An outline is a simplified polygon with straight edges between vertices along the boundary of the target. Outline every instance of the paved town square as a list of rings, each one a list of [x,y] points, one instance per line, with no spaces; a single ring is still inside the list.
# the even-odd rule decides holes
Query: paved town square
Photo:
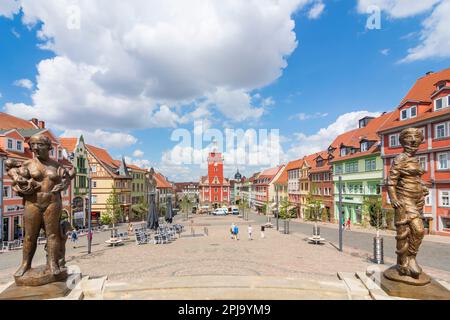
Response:
[[[226,299],[349,299],[348,290],[338,278],[338,273],[349,274],[357,272],[365,272],[368,267],[375,266],[371,261],[371,252],[347,246],[342,253],[338,251],[334,241],[327,241],[322,245],[314,245],[306,241],[309,235],[300,231],[303,226],[309,229],[310,225],[291,222],[291,234],[284,234],[274,228],[267,228],[263,239],[260,234],[260,226],[267,222],[267,218],[252,213],[248,221],[239,216],[230,216],[192,215],[187,222],[179,215],[175,222],[185,225],[185,231],[173,242],[166,244],[153,244],[137,245],[133,236],[121,246],[111,247],[104,242],[110,237],[110,232],[106,231],[94,234],[92,253],[87,255],[86,238],[81,238],[74,249],[72,243],[67,244],[67,263],[91,278],[108,277],[102,298],[109,299],[209,299],[213,298]],[[0,257],[0,286],[9,283],[19,261],[21,251],[3,253]],[[426,267],[428,263],[423,260],[427,273],[450,283],[450,271]],[[239,240],[231,239],[229,230],[232,222],[239,226]],[[36,264],[46,262],[42,244],[38,249]],[[252,240],[249,240],[247,231],[250,224],[253,229]],[[358,236],[358,231],[348,231],[348,238],[353,233]],[[395,261],[387,257],[387,263]]]
[[[450,19],[450,0],[219,0],[122,1],[118,0],[0,0],[0,300],[405,300],[450,300]]]

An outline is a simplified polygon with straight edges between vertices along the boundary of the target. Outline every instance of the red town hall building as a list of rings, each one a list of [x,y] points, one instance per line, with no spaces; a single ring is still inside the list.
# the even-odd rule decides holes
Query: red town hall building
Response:
[[[218,208],[224,205],[228,206],[230,203],[230,184],[228,179],[224,178],[223,169],[223,162],[224,160],[222,154],[213,150],[208,157],[208,175],[201,177],[199,185],[199,197],[201,206],[208,206],[211,208]]]
[[[382,157],[384,161],[384,169],[385,179],[389,172],[393,160],[402,150],[399,140],[399,134],[403,129],[411,127],[419,128],[423,133],[425,138],[417,153],[417,157],[426,174],[422,176],[430,191],[430,195],[426,199],[424,214],[429,222],[427,226],[432,233],[442,235],[450,235],[450,68],[436,73],[431,72],[418,80],[407,95],[378,132],[382,139]],[[390,201],[385,188],[383,188],[383,204],[385,208],[390,207]]]

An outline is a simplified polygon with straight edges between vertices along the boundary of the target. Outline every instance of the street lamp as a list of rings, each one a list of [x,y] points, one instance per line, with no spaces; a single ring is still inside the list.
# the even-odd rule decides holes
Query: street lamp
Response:
[[[342,222],[343,218],[342,205],[342,176],[339,176],[339,185],[338,183],[339,189],[339,204],[338,208],[339,212],[339,251],[343,252],[343,226]]]
[[[91,252],[92,238],[92,227],[91,223],[92,217],[92,183],[91,170],[89,167],[88,176],[88,197],[89,195],[88,204],[88,254],[92,253]]]

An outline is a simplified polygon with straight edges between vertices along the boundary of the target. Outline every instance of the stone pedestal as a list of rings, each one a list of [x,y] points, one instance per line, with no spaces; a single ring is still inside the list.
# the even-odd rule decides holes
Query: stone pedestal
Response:
[[[380,284],[381,287],[388,295],[397,297],[424,300],[450,300],[450,291],[423,272],[418,279],[399,275],[395,266],[388,269],[381,275]]]
[[[48,284],[56,282],[64,282],[68,277],[68,273],[66,268],[62,268],[60,273],[58,275],[54,275],[50,273],[46,266],[41,266],[29,270],[21,277],[14,277],[16,286],[40,287]]]
[[[18,286],[15,284],[13,284],[4,290],[0,295],[0,300],[38,300],[51,299],[63,297],[67,295],[70,291],[70,289],[65,282],[56,282],[37,287],[23,286]]]

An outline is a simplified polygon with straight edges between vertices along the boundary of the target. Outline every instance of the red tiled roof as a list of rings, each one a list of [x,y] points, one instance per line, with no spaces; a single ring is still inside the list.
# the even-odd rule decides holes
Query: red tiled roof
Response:
[[[379,143],[380,139],[377,132],[392,116],[393,112],[389,112],[391,113],[386,113],[370,121],[365,127],[352,130],[338,136],[329,147],[336,148],[332,153],[334,157],[332,162],[355,158],[379,152]],[[340,151],[340,147],[341,145],[349,147],[358,148],[360,147],[360,143],[362,140],[377,141],[368,151],[362,152],[358,152],[342,157],[341,158]]]
[[[119,166],[120,162],[117,165],[117,160],[114,160],[106,150],[102,148],[97,147],[90,145],[86,145],[87,148],[89,152],[90,152],[100,161],[111,167],[115,168]]]
[[[74,152],[75,148],[76,148],[78,140],[78,138],[70,138],[60,137],[59,139],[61,147],[65,149],[69,152]]]
[[[172,186],[166,179],[162,174],[155,172],[155,173],[154,177],[157,183],[157,188],[172,188]]]
[[[432,97],[436,90],[435,85],[439,82],[450,78],[450,68],[439,72],[430,74],[419,79],[417,81],[399,105],[399,108],[409,101],[418,101],[423,102],[425,110],[417,115],[415,118],[400,121],[399,117],[400,115],[398,109],[394,112],[385,124],[379,128],[379,132],[386,131],[395,128],[408,127],[425,120],[444,115],[450,113],[450,109],[445,109],[438,111],[433,111]]]
[[[130,169],[138,171],[147,172],[147,170],[139,167],[135,165],[131,164],[127,164],[127,167]],[[115,161],[117,161],[116,159]],[[120,164],[120,161],[119,162]]]
[[[303,164],[303,159],[299,159],[292,161],[287,164],[285,170],[287,171],[300,168]]]
[[[432,103],[431,96],[436,89],[435,84],[441,80],[445,80],[450,78],[450,68],[438,72],[429,74],[423,77],[419,78],[411,89],[401,102],[400,106],[404,105],[408,100],[427,102]]]
[[[22,129],[36,129],[37,127],[30,121],[25,120],[11,115],[3,112],[0,112],[0,129],[7,129],[5,130],[21,128]]]
[[[287,184],[288,180],[288,171],[286,170],[286,166],[281,170],[283,170],[278,179],[273,183],[279,185]]]

